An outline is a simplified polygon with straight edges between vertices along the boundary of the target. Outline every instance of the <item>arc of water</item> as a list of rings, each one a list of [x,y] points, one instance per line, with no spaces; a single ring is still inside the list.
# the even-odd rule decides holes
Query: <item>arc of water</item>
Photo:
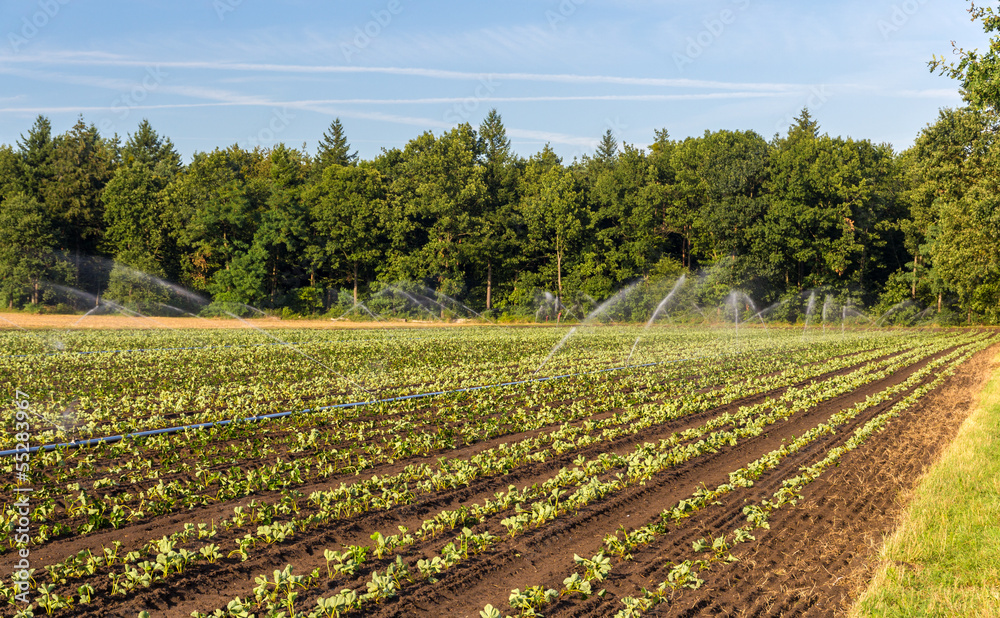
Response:
[[[168,304],[157,302],[154,301],[156,305],[202,321],[207,323],[212,327],[216,326],[212,321],[204,317]],[[199,337],[195,337],[205,343],[209,340],[204,340]]]
[[[439,303],[431,299],[431,295],[443,298],[452,303],[461,307],[470,313],[482,319],[495,323],[494,321],[487,318],[464,303],[442,292],[436,290],[432,290],[422,285],[420,287],[425,293],[420,295],[423,297],[432,302],[434,302],[443,308],[450,310],[452,310]]]
[[[667,305],[673,296],[686,280],[686,275],[682,274],[674,284],[669,292],[661,301],[658,305],[640,333],[637,337],[631,349],[625,364],[628,366],[636,348],[641,338],[656,319],[661,311],[664,311]]]
[[[782,306],[788,302],[787,300],[783,301],[780,301],[773,303],[767,307],[757,312],[754,317],[759,319],[766,328],[766,323],[764,320],[764,315],[769,313]]]
[[[814,312],[816,303],[816,293],[814,289],[810,294],[807,305],[803,330],[803,341],[805,340],[806,334],[806,330],[809,325],[809,321]]]
[[[882,322],[889,316],[894,313],[902,309],[910,306],[915,303],[911,300],[907,300],[901,302],[894,305],[887,311],[876,321],[874,323],[875,327],[881,326]]]
[[[749,295],[744,294],[746,300],[750,306],[750,310],[755,312],[754,317],[758,317],[764,329],[768,329],[767,325],[760,314],[760,311],[757,310],[757,306],[749,296]]]
[[[382,320],[377,316],[366,306],[362,303],[358,303],[363,310],[367,313],[374,319],[377,321],[382,322]]]
[[[480,319],[482,319],[496,325],[498,323],[493,320],[474,310],[466,304],[440,292],[436,292],[436,293],[452,302],[456,303]]]
[[[75,295],[95,302],[96,306],[87,312],[72,324],[67,331],[67,332],[75,327],[84,319],[102,307],[108,307],[139,319],[143,319],[151,322],[159,327],[172,330],[176,330],[156,320],[137,311],[132,310],[106,298],[101,298],[76,289],[48,282],[46,284],[64,293]]]
[[[336,318],[331,318],[331,321],[339,320],[348,314],[360,308],[370,315],[374,320],[381,322],[378,316],[374,315],[362,302],[356,302],[353,306]]]
[[[182,314],[191,317],[207,322],[210,324],[212,324],[211,320],[193,313],[168,304],[156,302],[154,303],[159,306]]]
[[[432,318],[436,320],[437,316],[430,309],[426,307],[415,298],[411,295],[405,291],[395,286],[387,286],[391,289],[399,293],[406,297],[419,307],[429,314]]]
[[[28,332],[30,332],[29,331],[20,325],[0,315],[0,320],[2,320],[15,327],[23,331]]]
[[[436,305],[442,309],[442,319],[443,317],[443,311],[449,311],[454,313],[454,311],[441,303],[433,299],[426,295],[415,292],[413,293]]]
[[[831,297],[828,293],[824,298],[824,302],[822,310],[822,319],[823,333],[825,334],[826,330],[826,326],[828,318],[828,310],[830,306],[831,302]]]
[[[928,306],[916,316],[913,320],[914,324],[918,322],[932,312],[934,308],[933,306]]]
[[[88,256],[92,259],[97,260],[111,268],[118,268],[125,271],[130,275],[149,281],[163,288],[168,289],[181,296],[193,301],[197,304],[203,306],[210,304],[208,299],[196,293],[181,286],[174,284],[156,276],[119,262],[98,256]]]
[[[736,337],[738,343],[739,327],[739,312],[738,303],[739,293],[734,289],[727,298],[728,303],[732,306],[734,317],[734,328]]]
[[[624,288],[605,301],[587,316],[581,324],[573,327],[554,347],[532,375],[537,374],[548,362],[577,331],[580,327],[585,325],[602,314],[609,308],[621,300],[636,287],[639,282],[635,282]]]

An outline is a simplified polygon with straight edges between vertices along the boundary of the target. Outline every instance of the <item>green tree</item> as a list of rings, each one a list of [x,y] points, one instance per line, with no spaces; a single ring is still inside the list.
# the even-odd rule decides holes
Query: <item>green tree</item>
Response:
[[[928,294],[942,310],[945,294],[954,295],[962,311],[979,314],[992,321],[1000,319],[996,306],[1000,289],[1000,252],[997,248],[998,212],[992,192],[996,190],[998,164],[995,140],[996,114],[988,110],[963,109],[955,110],[941,110],[937,123],[924,129],[907,155],[909,190],[906,197],[910,206],[909,218],[903,223],[907,245],[914,255],[910,292],[916,299]]]
[[[23,191],[21,168],[21,160],[18,154],[8,145],[0,145],[0,202],[9,197]]]
[[[650,145],[648,157],[649,169],[646,185],[642,188],[643,198],[652,208],[652,232],[657,238],[662,248],[662,253],[675,259],[683,267],[690,267],[690,242],[692,231],[691,221],[684,216],[686,210],[677,198],[676,182],[677,174],[673,164],[673,157],[678,147],[677,143],[671,139],[666,129],[657,129],[655,133],[655,142]]]
[[[51,156],[51,178],[40,187],[42,199],[56,227],[57,244],[72,255],[77,282],[85,289],[97,290],[101,283],[96,274],[84,276],[85,269],[96,254],[102,240],[104,224],[102,192],[113,175],[115,154],[113,145],[102,139],[93,125],[86,125],[81,117],[68,133],[59,136],[54,140]]]
[[[934,56],[928,64],[931,71],[951,77],[959,82],[962,96],[971,107],[978,110],[989,109],[1000,112],[1000,37],[994,34],[990,38],[989,45],[986,51],[965,50],[952,41],[953,51],[960,59],[956,62],[949,62],[943,57]],[[1000,32],[1000,15],[991,7],[976,6],[973,0],[970,0],[969,12],[972,19],[980,21],[986,34]]]
[[[399,198],[408,254],[403,256],[396,253],[393,271],[399,278],[432,279],[443,293],[453,295],[465,288],[469,270],[475,263],[476,214],[480,211],[485,192],[482,168],[479,164],[480,143],[472,127],[465,122],[435,139],[429,132],[408,143],[392,188]]]
[[[542,261],[543,272],[549,272],[556,285],[557,303],[561,303],[564,296],[563,283],[564,268],[567,255],[581,237],[584,230],[583,214],[578,194],[575,189],[573,174],[559,165],[552,165],[543,152],[529,161],[525,174],[521,209],[527,226],[527,252]]]
[[[598,162],[605,165],[610,165],[614,163],[619,153],[619,143],[612,130],[609,128],[602,137],[597,147],[594,159]]]
[[[260,265],[245,256],[250,249],[269,195],[267,177],[261,178],[259,168],[264,165],[264,154],[257,152],[247,152],[234,146],[226,150],[216,150],[210,153],[196,153],[192,161],[164,191],[164,217],[170,227],[171,233],[184,253],[180,265],[186,284],[216,294],[229,294],[226,299],[241,302],[253,302],[265,297],[266,257]],[[263,248],[259,247],[254,256],[267,255]]]
[[[13,307],[25,299],[34,304],[42,303],[46,280],[63,281],[69,276],[67,264],[56,255],[56,235],[45,208],[34,198],[24,193],[19,193],[0,202],[0,293],[7,305]]]
[[[626,143],[617,158],[616,164],[605,168],[598,173],[589,194],[589,243],[583,254],[579,275],[589,281],[588,290],[593,295],[606,296],[623,283],[641,274],[645,276],[659,259],[663,245],[663,239],[659,234],[656,220],[657,196],[646,189],[654,182],[655,169],[643,151]]]
[[[902,242],[897,223],[903,213],[898,196],[902,187],[898,164],[890,146],[820,135],[811,119],[805,111],[785,138],[776,141],[768,171],[769,209],[758,234],[759,250],[776,277],[784,277],[786,286],[800,290],[820,286],[851,290],[873,301],[881,282],[872,273],[883,277],[906,261],[906,256],[894,249]]]
[[[918,137],[913,147],[904,153],[903,159],[907,176],[906,200],[909,206],[909,217],[902,222],[906,245],[913,258],[910,282],[910,296],[915,299],[928,293],[936,303],[938,310],[942,309],[944,295],[947,291],[939,269],[935,268],[935,256],[942,253],[939,244],[942,240],[941,211],[961,200],[965,194],[980,178],[987,163],[987,154],[990,142],[984,138],[990,134],[991,114],[968,109],[942,109],[936,123],[925,128]]]
[[[53,174],[52,166],[53,162],[54,141],[52,136],[51,123],[45,116],[39,115],[26,136],[22,135],[18,141],[19,169],[17,176],[17,191],[23,191],[29,195],[34,197],[40,201],[44,199],[43,190],[50,181]]]
[[[835,283],[846,272],[851,256],[863,248],[853,241],[850,207],[836,196],[834,177],[838,170],[838,143],[835,139],[820,135],[805,109],[784,138],[777,140],[769,168],[768,190],[771,203],[759,238],[761,253],[767,257],[766,265],[770,271],[784,278],[785,288],[794,286],[798,290]]]
[[[266,254],[267,296],[270,306],[276,306],[282,302],[285,294],[303,282],[305,273],[309,272],[309,285],[315,284],[315,273],[309,259],[309,240],[310,222],[307,204],[303,198],[308,172],[308,164],[304,153],[280,144],[267,154],[266,172],[261,172],[268,184],[269,191],[259,225],[254,235],[253,244]]]
[[[166,289],[151,278],[173,278],[180,275],[178,249],[168,230],[164,205],[164,190],[182,169],[180,158],[169,139],[161,138],[144,119],[135,133],[129,136],[121,150],[122,162],[102,192],[105,227],[103,249],[114,258],[115,264],[109,276],[107,295],[135,305],[146,303],[165,303],[171,299]]]
[[[523,164],[513,154],[510,148],[511,143],[500,115],[496,109],[491,109],[478,130],[483,175],[484,192],[476,218],[476,225],[479,229],[474,253],[480,266],[485,265],[485,305],[487,310],[493,309],[494,285],[498,275],[511,277],[517,264],[519,222],[517,215],[518,189],[519,177]]]
[[[120,153],[123,166],[142,164],[148,167],[159,177],[168,182],[182,169],[181,158],[170,139],[160,136],[152,127],[148,120],[142,119],[135,133],[129,136]]]
[[[166,185],[146,163],[134,162],[117,170],[114,176],[105,188],[102,196],[106,226],[104,237],[104,249],[118,260],[134,267],[140,267],[136,262],[140,255],[145,267],[154,269],[148,273],[160,276],[166,274],[163,265],[170,249],[170,240],[164,222],[160,193]]]
[[[726,259],[734,263],[736,279],[730,285],[742,284],[762,266],[754,253],[755,231],[766,209],[764,192],[770,148],[762,137],[751,131],[707,131],[702,137],[686,139],[674,147],[671,162],[674,173],[674,185],[669,193],[673,200],[664,217],[667,229],[682,236],[682,259],[690,268],[692,257],[713,262]]]
[[[353,300],[357,303],[361,278],[382,258],[386,239],[383,221],[389,198],[386,181],[380,172],[371,165],[362,164],[355,167],[331,166],[325,171],[319,184],[311,188],[308,197],[313,227],[319,238],[328,267],[342,274],[353,286]]]

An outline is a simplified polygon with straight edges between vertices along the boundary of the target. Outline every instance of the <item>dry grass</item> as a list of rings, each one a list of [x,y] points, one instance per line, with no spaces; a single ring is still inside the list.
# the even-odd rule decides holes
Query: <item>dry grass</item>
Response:
[[[452,322],[432,321],[401,321],[355,322],[343,320],[282,320],[278,318],[264,318],[241,320],[225,318],[169,317],[136,317],[117,315],[95,315],[83,317],[76,315],[42,315],[19,313],[0,313],[0,329],[10,328],[43,329],[246,329],[248,324],[261,328],[349,329],[421,328],[466,327],[472,325],[484,325],[480,322],[457,320]]]

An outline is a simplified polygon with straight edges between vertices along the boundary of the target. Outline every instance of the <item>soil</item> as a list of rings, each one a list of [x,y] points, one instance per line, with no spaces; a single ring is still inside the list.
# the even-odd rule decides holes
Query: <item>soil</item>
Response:
[[[770,516],[770,530],[756,530],[756,540],[732,550],[738,561],[698,574],[705,581],[699,589],[679,591],[644,616],[830,616],[843,614],[870,575],[883,537],[891,532],[908,495],[924,471],[952,440],[993,368],[996,345],[970,359],[942,385],[803,490],[804,499],[796,506],[780,508]],[[713,487],[728,480],[728,474],[866,397],[905,380],[930,359],[925,359],[887,377],[796,414],[735,446],[693,459],[566,516],[510,540],[496,520],[475,527],[504,539],[481,554],[472,556],[439,576],[439,581],[407,584],[398,597],[357,615],[384,617],[477,617],[487,602],[512,615],[507,599],[512,589],[538,585],[561,590],[563,580],[574,571],[573,555],[592,557],[602,548],[604,537],[625,527],[628,531],[658,520],[661,513],[702,485]],[[438,511],[481,502],[510,485],[529,486],[553,475],[583,450],[517,468],[511,475],[480,479],[465,487],[435,493],[416,502],[321,525],[252,555],[247,562],[225,557],[213,565],[198,561],[191,569],[126,597],[111,596],[106,567],[89,579],[99,601],[57,615],[133,618],[144,609],[153,616],[188,617],[194,610],[209,612],[235,598],[252,596],[253,578],[293,563],[297,575],[327,567],[322,551],[348,544],[371,544],[366,536],[376,529],[390,535],[399,524],[412,530]],[[717,503],[684,520],[651,543],[636,550],[631,561],[612,560],[615,566],[609,579],[599,584],[606,592],[583,600],[579,595],[564,596],[541,611],[545,617],[611,616],[622,607],[621,598],[654,588],[666,578],[665,564],[691,558],[693,540],[712,538],[743,524],[742,507],[772,494],[788,476],[846,440],[854,428],[892,406],[902,394],[864,411],[853,422],[790,456],[750,487],[733,491]],[[118,539],[128,549],[191,522],[204,522],[232,514],[232,508],[248,499],[190,513],[175,513],[123,529],[103,531],[81,540],[57,541],[31,553],[38,566],[84,546],[109,546]],[[328,596],[346,587],[363,588],[373,569],[384,572],[388,559],[368,561],[358,573],[301,593],[297,608],[314,607],[317,596]],[[637,446],[667,437],[676,427],[651,429],[588,449],[623,454]],[[436,553],[455,535],[451,532],[420,543],[401,553],[409,561]],[[220,534],[217,544],[230,545],[235,531]],[[733,409],[732,405],[714,410],[712,416]]]

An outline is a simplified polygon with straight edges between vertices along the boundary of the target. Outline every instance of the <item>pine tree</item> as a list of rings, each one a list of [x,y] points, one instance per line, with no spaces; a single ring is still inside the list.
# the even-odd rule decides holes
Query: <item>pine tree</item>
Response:
[[[147,119],[143,119],[139,125],[135,133],[130,135],[121,151],[122,163],[126,166],[137,164],[144,164],[169,179],[181,168],[181,157],[176,151],[172,142],[169,138],[161,138],[151,126]]]
[[[486,309],[492,309],[495,272],[499,275],[512,254],[516,253],[517,241],[509,232],[513,213],[513,205],[517,200],[518,173],[510,147],[511,143],[500,115],[495,108],[490,110],[479,129],[480,148],[483,167],[483,179],[486,191],[477,214],[477,224],[480,229],[477,251],[481,265],[485,267],[486,283]]]
[[[501,166],[507,163],[511,157],[510,147],[512,143],[508,137],[500,114],[493,108],[489,112],[479,128],[479,136],[482,143],[482,152],[487,166]]]
[[[816,139],[819,135],[819,124],[810,114],[808,108],[803,108],[799,115],[795,119],[795,123],[790,126],[787,138],[790,143],[794,143],[801,139]]]
[[[329,166],[334,165],[346,166],[355,164],[358,158],[357,152],[351,153],[349,144],[346,138],[344,129],[338,117],[331,124],[329,130],[325,132],[319,146],[315,161],[316,171],[320,173]]]
[[[618,154],[619,144],[611,129],[607,129],[598,146],[594,158],[603,163],[610,163],[614,161]]]
[[[20,159],[19,181],[21,190],[35,198],[41,200],[44,186],[52,176],[52,160],[54,144],[51,132],[51,123],[45,116],[39,115],[26,136],[22,135],[21,139],[17,141]]]

